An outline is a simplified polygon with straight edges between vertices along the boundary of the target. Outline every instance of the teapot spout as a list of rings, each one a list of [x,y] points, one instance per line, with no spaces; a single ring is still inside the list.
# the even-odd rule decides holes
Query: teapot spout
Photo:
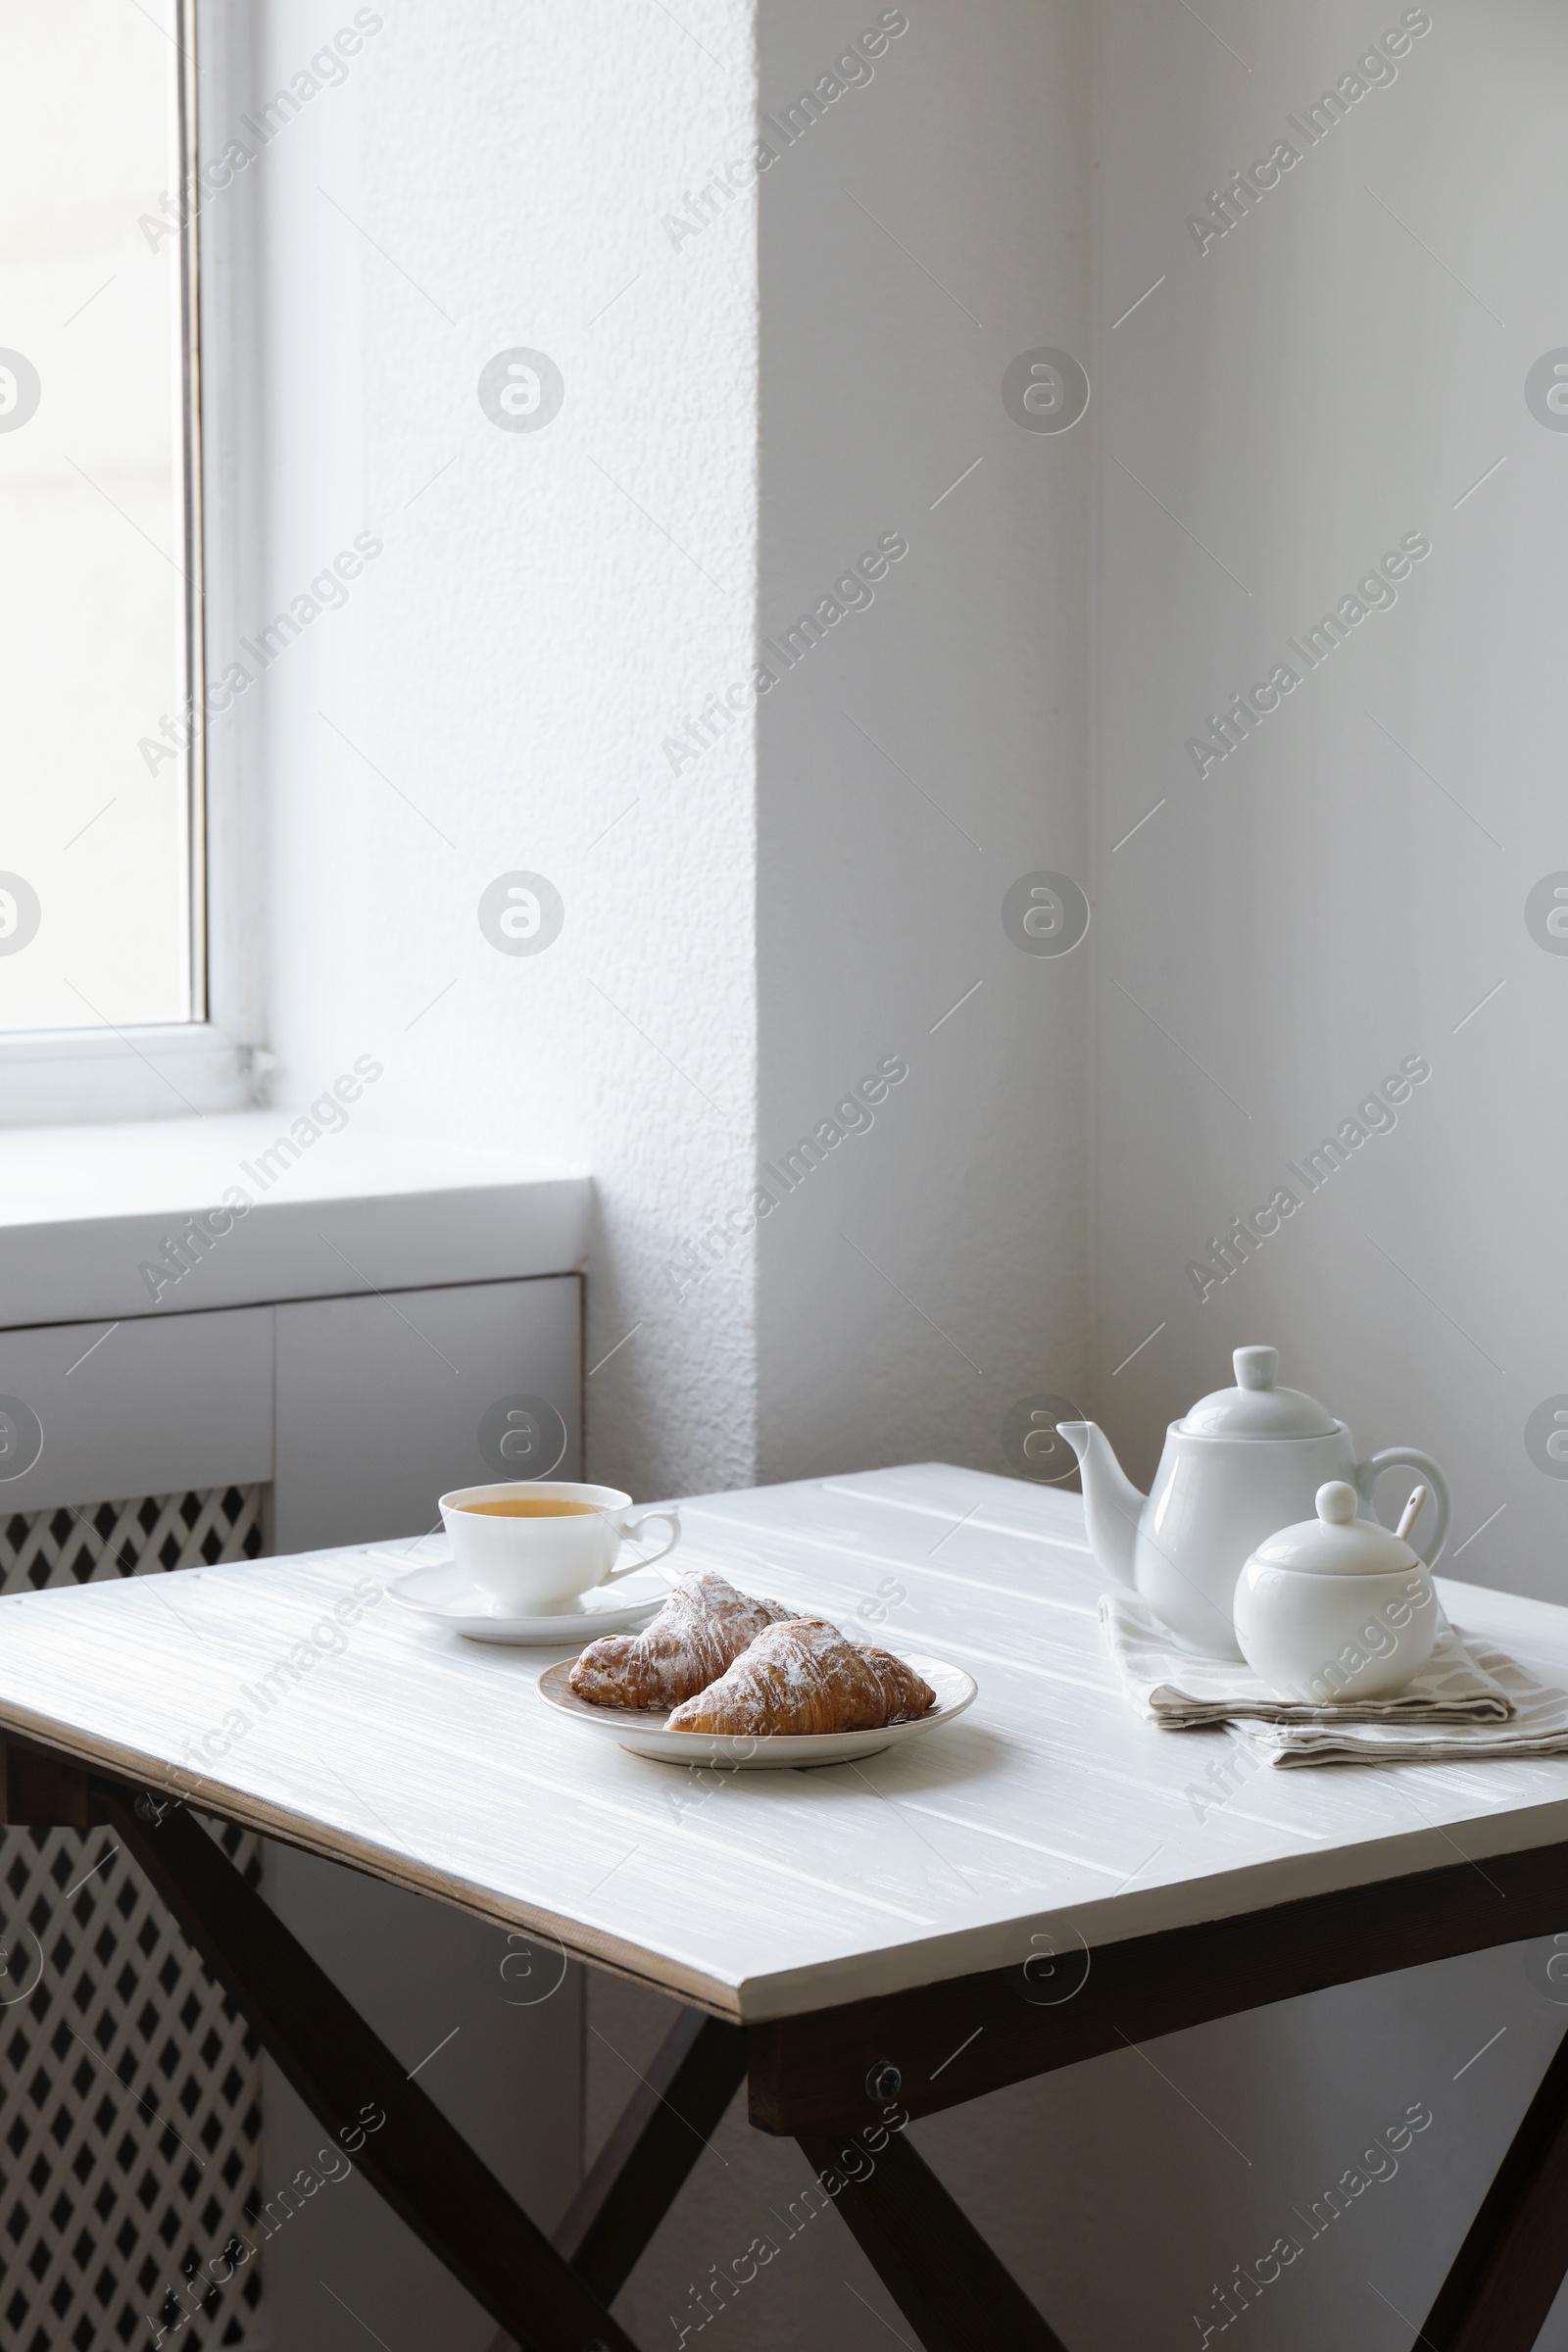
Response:
[[[1110,1578],[1132,1587],[1139,1517],[1147,1497],[1126,1478],[1105,1436],[1096,1423],[1063,1421],[1057,1425],[1060,1436],[1071,1446],[1080,1463],[1089,1544],[1098,1564]]]

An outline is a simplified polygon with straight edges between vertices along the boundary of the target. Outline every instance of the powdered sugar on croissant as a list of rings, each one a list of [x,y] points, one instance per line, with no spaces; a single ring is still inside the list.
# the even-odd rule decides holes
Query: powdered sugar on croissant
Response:
[[[713,1684],[760,1632],[793,1614],[783,1604],[743,1594],[718,1573],[704,1569],[682,1576],[657,1617],[637,1636],[606,1636],[589,1644],[575,1662],[568,1681],[572,1691],[590,1703],[622,1708],[671,1708]]]
[[[677,1707],[665,1727],[670,1730],[750,1735],[829,1733],[877,1728],[925,1713],[936,1695],[919,1675],[893,1654],[876,1646],[856,1644],[826,1621],[807,1618],[776,1623],[761,1631],[715,1684]]]

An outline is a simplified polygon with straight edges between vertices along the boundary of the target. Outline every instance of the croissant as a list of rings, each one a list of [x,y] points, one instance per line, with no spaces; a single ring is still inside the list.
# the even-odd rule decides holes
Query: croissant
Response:
[[[665,1728],[669,1730],[746,1735],[828,1733],[876,1728],[922,1714],[934,1703],[935,1693],[916,1672],[893,1654],[876,1646],[856,1644],[825,1620],[803,1618],[769,1625],[712,1686],[675,1708]]]
[[[638,1637],[605,1636],[586,1646],[570,1671],[569,1686],[578,1696],[597,1705],[638,1709],[670,1708],[708,1689],[763,1629],[793,1615],[783,1604],[743,1594],[716,1571],[700,1570],[681,1577],[659,1613]]]

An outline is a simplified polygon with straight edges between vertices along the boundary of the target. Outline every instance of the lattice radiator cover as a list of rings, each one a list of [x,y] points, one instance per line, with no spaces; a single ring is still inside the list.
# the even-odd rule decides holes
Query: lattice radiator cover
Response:
[[[134,2344],[192,2348],[259,2341],[260,2252],[237,2265],[231,2237],[254,2247],[260,2235],[246,2216],[261,2209],[261,2049],[111,1831],[0,1829],[0,2339],[8,2352],[114,2352]],[[0,1592],[260,1556],[263,1488],[219,1489],[0,1516]],[[254,1885],[261,1873],[257,1841],[228,1827],[220,1840]]]

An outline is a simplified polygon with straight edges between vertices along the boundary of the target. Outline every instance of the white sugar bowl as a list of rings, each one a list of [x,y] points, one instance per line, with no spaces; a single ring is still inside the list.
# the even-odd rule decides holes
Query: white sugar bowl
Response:
[[[1316,1517],[1288,1527],[1267,1539],[1249,1557],[1238,1580],[1233,1610],[1237,1637],[1248,1665],[1280,1696],[1314,1706],[1385,1698],[1401,1690],[1426,1666],[1442,1618],[1428,1569],[1403,1538],[1425,1497],[1424,1488],[1414,1491],[1396,1533],[1355,1515],[1359,1497],[1353,1485],[1332,1480],[1316,1491]]]

